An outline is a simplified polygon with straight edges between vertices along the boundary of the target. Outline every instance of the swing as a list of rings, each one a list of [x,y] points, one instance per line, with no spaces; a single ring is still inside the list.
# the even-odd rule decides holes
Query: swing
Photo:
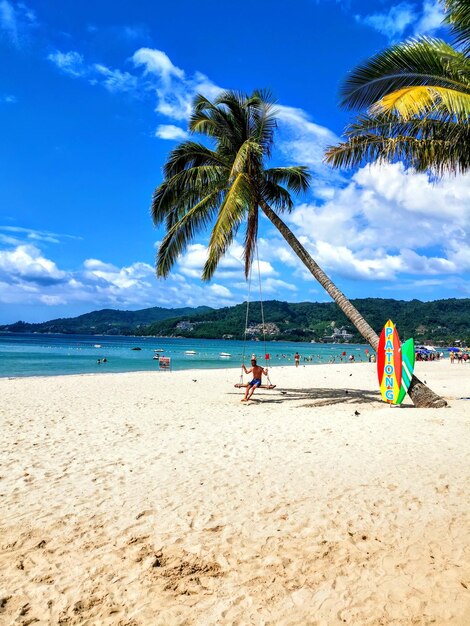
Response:
[[[251,266],[248,282],[248,293],[245,326],[243,349],[241,374],[239,383],[234,385],[235,388],[246,388],[247,384],[243,382],[243,376],[244,372],[243,368],[245,361],[245,355],[247,336],[251,288],[252,268]],[[262,322],[264,347],[265,351],[265,368],[267,369],[268,366],[269,356],[266,350],[266,336],[263,305],[261,283],[260,268],[257,243],[256,246],[256,253],[258,269],[258,274],[260,297],[260,302]],[[255,388],[270,390],[274,389],[276,385],[271,383],[269,373],[266,375],[267,383],[259,385]]]

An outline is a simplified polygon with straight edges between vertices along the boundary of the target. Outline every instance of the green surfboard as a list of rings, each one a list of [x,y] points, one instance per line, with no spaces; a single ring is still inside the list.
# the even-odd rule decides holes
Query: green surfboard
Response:
[[[401,404],[408,390],[413,374],[415,362],[415,354],[414,339],[410,338],[402,344],[401,348],[402,366],[402,373],[401,388],[395,404]]]

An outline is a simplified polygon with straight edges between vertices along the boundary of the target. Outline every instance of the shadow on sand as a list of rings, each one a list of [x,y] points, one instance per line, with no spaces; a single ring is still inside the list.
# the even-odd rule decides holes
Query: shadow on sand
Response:
[[[273,403],[281,404],[291,401],[309,401],[302,407],[318,407],[344,403],[345,404],[374,404],[378,405],[382,404],[380,392],[358,389],[310,388],[277,388],[273,391],[257,390],[251,400],[252,402]]]

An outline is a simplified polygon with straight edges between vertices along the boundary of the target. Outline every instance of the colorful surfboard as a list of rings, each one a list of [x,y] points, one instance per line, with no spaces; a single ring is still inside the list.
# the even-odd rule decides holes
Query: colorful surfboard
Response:
[[[409,388],[413,374],[415,362],[415,352],[414,339],[410,338],[402,344],[401,349],[402,372],[401,389],[396,403],[401,404]]]
[[[391,404],[396,404],[400,393],[402,380],[402,366],[400,344],[398,333],[392,321],[388,320],[383,329],[380,336],[377,352],[377,371],[381,394],[384,401]]]

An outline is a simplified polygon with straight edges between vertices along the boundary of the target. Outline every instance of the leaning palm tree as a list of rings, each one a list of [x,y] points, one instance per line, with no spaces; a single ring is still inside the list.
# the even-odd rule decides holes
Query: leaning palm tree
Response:
[[[378,336],[356,309],[316,263],[278,214],[291,211],[293,207],[291,192],[298,193],[308,189],[310,176],[306,168],[301,166],[267,168],[266,163],[272,152],[276,122],[275,108],[269,95],[256,90],[251,96],[229,91],[223,93],[212,102],[202,95],[196,97],[189,126],[190,130],[206,136],[214,144],[212,148],[196,141],[184,141],[172,151],[164,168],[164,179],[154,192],[152,210],[155,225],[165,224],[166,233],[158,250],[156,264],[158,276],[167,276],[177,260],[198,232],[212,226],[202,278],[207,281],[212,278],[219,262],[232,243],[240,228],[244,227],[244,269],[248,278],[255,251],[261,210],[278,230],[296,254],[374,349],[378,346]],[[410,395],[417,406],[443,406],[445,402],[415,378],[410,387]]]
[[[341,102],[344,107],[365,111],[345,131],[346,141],[327,149],[326,160],[335,167],[349,167],[375,161],[380,162],[402,160],[418,171],[428,171],[440,176],[445,173],[462,173],[470,170],[470,56],[470,3],[466,0],[446,0],[447,15],[445,21],[450,24],[460,50],[439,39],[423,37],[392,46],[376,55],[354,70],[345,81],[342,89]]]

